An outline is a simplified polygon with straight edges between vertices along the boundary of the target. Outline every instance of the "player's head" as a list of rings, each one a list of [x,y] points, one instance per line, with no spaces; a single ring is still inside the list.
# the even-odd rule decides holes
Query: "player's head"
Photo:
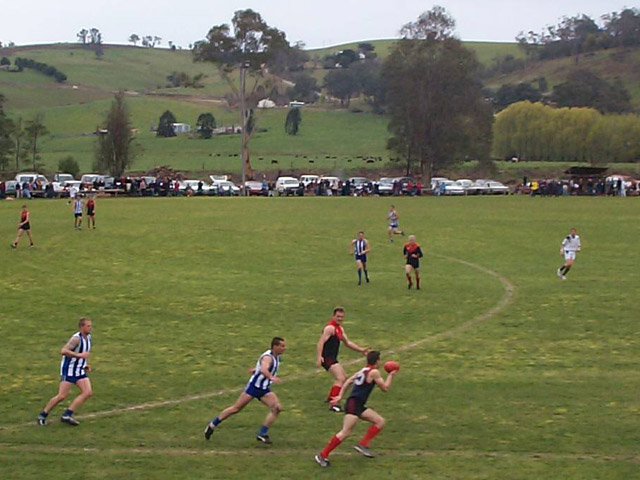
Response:
[[[416,242],[416,238],[415,235],[409,235],[408,238],[409,243],[414,243]]]
[[[341,323],[345,315],[345,311],[343,307],[338,306],[334,308],[333,313],[333,318],[339,323]]]
[[[394,205],[390,205],[390,210],[394,210],[395,209]]]
[[[278,355],[284,352],[286,348],[285,340],[283,338],[279,337],[273,337],[272,341],[271,342],[271,350],[277,355]]]
[[[90,318],[86,317],[81,317],[79,320],[78,324],[79,330],[83,333],[87,334],[91,332],[92,324],[92,322]]]
[[[21,208],[26,211],[27,209],[27,205],[22,205],[22,207]]]
[[[364,232],[363,231],[359,231],[358,233],[358,237],[360,240],[363,239],[364,235]]]
[[[368,365],[372,365],[377,366],[377,362],[379,361],[380,357],[380,352],[375,350],[371,351],[367,354],[367,361]]]
[[[577,231],[575,227],[572,227],[570,230],[570,234],[572,235],[576,235],[577,233]]]

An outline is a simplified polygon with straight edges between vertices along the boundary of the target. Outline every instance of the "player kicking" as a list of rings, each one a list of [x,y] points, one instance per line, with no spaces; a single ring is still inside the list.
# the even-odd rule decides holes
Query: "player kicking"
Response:
[[[75,412],[92,394],[92,388],[90,380],[87,375],[91,370],[88,360],[91,348],[91,335],[92,323],[89,318],[83,317],[79,321],[79,331],[75,333],[61,350],[62,359],[60,370],[61,377],[58,394],[50,399],[37,419],[38,425],[43,426],[47,424],[46,419],[53,408],[59,403],[65,399],[74,383],[80,389],[81,393],[62,414],[61,421],[73,426],[80,424],[73,416]]]
[[[254,369],[250,370],[253,374],[246,386],[244,391],[233,405],[225,409],[208,424],[204,432],[205,439],[209,440],[216,427],[227,418],[239,412],[255,398],[263,402],[270,410],[256,437],[258,441],[268,444],[272,444],[267,431],[277,418],[282,409],[276,394],[270,391],[270,383],[279,383],[283,381],[276,377],[280,361],[280,356],[286,349],[285,340],[279,337],[274,337],[271,342],[271,348],[263,353],[259,358]]]
[[[362,279],[362,272],[364,272],[366,283],[370,282],[367,269],[367,255],[370,251],[369,242],[364,237],[364,232],[360,231],[356,239],[352,240],[350,248],[350,255],[355,255],[358,277],[358,285],[361,285]]]
[[[577,230],[574,228],[570,228],[570,234],[563,239],[560,254],[564,256],[565,262],[561,267],[557,269],[557,276],[566,281],[566,276],[570,270],[576,258],[576,253],[581,251],[581,243],[580,238],[577,234]]]
[[[324,328],[317,344],[317,356],[316,365],[321,366],[334,377],[334,382],[327,397],[327,401],[338,395],[342,386],[347,379],[345,371],[341,364],[338,361],[338,354],[341,340],[348,347],[356,351],[365,355],[370,351],[366,348],[361,347],[349,340],[342,326],[345,314],[344,308],[340,307],[334,308],[333,315],[329,322]],[[338,405],[334,404],[330,406],[330,410],[337,412],[342,411]]]
[[[369,449],[369,443],[384,427],[385,419],[379,414],[365,405],[375,385],[385,392],[391,387],[393,378],[397,371],[396,369],[388,373],[386,380],[383,380],[378,368],[380,356],[380,351],[370,351],[367,356],[367,365],[347,380],[336,397],[332,399],[332,404],[337,404],[341,399],[350,385],[354,385],[345,405],[345,415],[342,428],[330,441],[320,453],[315,456],[316,462],[322,467],[330,467],[329,454],[347,438],[360,418],[372,424],[359,442],[354,447],[357,451],[366,457],[371,458],[375,456]]]
[[[408,236],[409,242],[404,245],[403,253],[406,260],[405,268],[405,272],[408,283],[408,289],[412,289],[412,283],[411,272],[414,272],[416,283],[416,288],[420,290],[420,275],[419,270],[420,264],[420,260],[423,256],[422,250],[417,243],[414,235]]]
[[[390,205],[390,210],[388,214],[387,213],[387,218],[389,222],[388,231],[388,239],[390,243],[393,242],[393,235],[398,234],[404,236],[404,232],[401,230],[399,230],[399,217],[395,209],[394,205]]]
[[[26,205],[22,205],[22,209],[19,223],[18,224],[18,228],[17,235],[14,241],[11,245],[12,248],[17,248],[20,239],[26,231],[30,241],[30,248],[34,247],[33,239],[30,226],[30,213]]]

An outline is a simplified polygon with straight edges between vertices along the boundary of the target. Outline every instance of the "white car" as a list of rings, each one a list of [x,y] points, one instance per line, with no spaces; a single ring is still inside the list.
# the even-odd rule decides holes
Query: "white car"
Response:
[[[464,189],[465,195],[477,195],[482,193],[482,188],[474,184],[474,182],[468,179],[460,179],[453,182],[457,185]]]
[[[461,186],[457,185],[454,181],[450,180],[442,180],[438,183],[441,185],[444,185],[444,195],[465,195],[465,190]]]
[[[303,175],[300,177],[300,181],[305,185],[303,186],[308,187],[308,185],[313,183],[317,183],[320,177],[317,175]]]
[[[194,193],[198,193],[198,186],[201,181],[202,183],[202,193],[208,193],[211,188],[211,186],[205,182],[200,180],[184,180],[179,183],[179,187],[180,191],[185,191],[190,188]]]
[[[394,183],[394,179],[387,177],[383,177],[376,183],[379,196],[380,195],[391,195],[393,192]]]
[[[43,188],[49,183],[48,179],[44,176],[36,173],[23,172],[16,175],[14,179],[15,181],[19,182],[22,187],[23,182],[27,182],[31,185],[36,180],[41,182]]]
[[[226,196],[238,196],[240,193],[240,188],[232,182],[228,180],[223,181],[216,181],[212,183],[211,188],[216,191],[217,195]]]
[[[506,186],[500,182],[490,180],[485,183],[485,188],[489,194],[500,194],[507,195],[510,193],[510,189]]]
[[[441,182],[447,181],[451,180],[445,177],[432,177],[430,183],[430,187],[434,192],[437,191],[437,188]]]
[[[297,178],[293,177],[279,177],[276,182],[275,188],[279,195],[294,195],[296,191],[299,187],[300,182]]]

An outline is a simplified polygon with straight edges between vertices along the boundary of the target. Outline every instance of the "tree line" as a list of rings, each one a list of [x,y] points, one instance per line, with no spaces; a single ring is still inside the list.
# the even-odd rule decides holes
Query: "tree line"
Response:
[[[25,68],[33,69],[43,74],[54,78],[57,82],[62,83],[67,80],[67,76],[62,72],[58,70],[54,67],[42,62],[38,62],[32,59],[17,57],[14,62],[14,65],[21,71]]]
[[[511,105],[496,116],[493,131],[493,153],[495,157],[508,159],[514,157],[524,160],[553,161],[577,161],[595,164],[606,164],[610,162],[631,162],[640,160],[640,117],[632,114],[604,114],[593,108],[554,108],[539,103],[521,102]]]
[[[531,31],[527,33],[521,32],[516,39],[529,58],[548,59],[577,55],[594,51],[616,47],[627,47],[640,46],[640,11],[636,8],[625,8],[619,12],[612,12],[601,17],[602,25],[600,25],[592,18],[584,14],[571,17],[565,17],[556,25],[549,26],[540,33]]]

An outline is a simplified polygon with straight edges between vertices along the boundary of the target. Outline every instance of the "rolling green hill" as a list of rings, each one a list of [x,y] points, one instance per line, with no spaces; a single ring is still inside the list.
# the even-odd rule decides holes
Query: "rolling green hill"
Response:
[[[219,125],[239,124],[239,113],[220,100],[230,89],[212,64],[193,63],[191,51],[104,45],[104,56],[97,58],[93,51],[76,44],[54,44],[0,50],[0,56],[7,56],[13,63],[18,56],[46,63],[65,73],[69,80],[61,84],[42,74],[28,69],[18,73],[0,70],[0,91],[7,99],[5,107],[10,117],[28,119],[42,112],[50,134],[42,140],[40,147],[44,168],[54,171],[60,159],[70,154],[78,161],[83,171],[91,170],[95,138],[90,133],[103,121],[114,93],[121,89],[126,91],[134,127],[138,129],[137,140],[141,148],[133,169],[144,170],[159,165],[169,165],[182,170],[218,170],[228,172],[239,172],[238,136],[223,136],[204,141],[186,135],[171,139],[157,139],[151,129],[165,110],[171,110],[180,121],[194,125],[200,113],[213,112]],[[252,140],[253,165],[259,170],[303,170],[345,173],[366,168],[393,167],[388,162],[386,118],[368,113],[355,114],[326,103],[320,103],[304,110],[301,132],[295,137],[284,134],[285,109],[276,109],[258,114],[259,128],[265,129]],[[551,86],[562,81],[574,67],[588,68],[608,79],[621,78],[632,93],[634,103],[640,106],[640,49],[622,50],[613,49],[581,57],[578,63],[572,58],[529,63],[526,69],[509,75],[497,75],[484,80],[487,86],[496,88],[505,83],[515,83],[545,76]],[[467,42],[484,65],[490,65],[494,59],[510,55],[522,57],[518,47],[512,43]],[[172,88],[166,77],[175,70],[192,76],[204,73],[203,88]],[[321,49],[309,50],[312,61],[343,49],[357,47],[357,42]],[[390,50],[394,40],[377,40],[368,42],[374,45],[379,56],[384,57]],[[312,73],[321,81],[327,71],[317,67]],[[367,163],[360,157],[382,157],[381,161]]]

